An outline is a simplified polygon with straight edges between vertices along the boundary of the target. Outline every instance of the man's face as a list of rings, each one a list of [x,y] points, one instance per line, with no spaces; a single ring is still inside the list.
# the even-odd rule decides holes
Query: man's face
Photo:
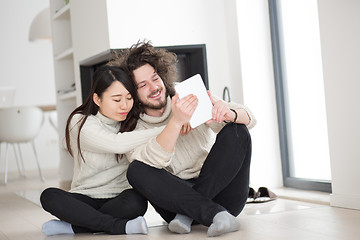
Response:
[[[166,105],[166,89],[162,80],[158,74],[156,73],[154,68],[150,64],[146,64],[133,71],[134,76],[137,87],[137,91],[139,99],[139,101],[143,104],[145,111],[150,110],[156,110],[164,108]]]

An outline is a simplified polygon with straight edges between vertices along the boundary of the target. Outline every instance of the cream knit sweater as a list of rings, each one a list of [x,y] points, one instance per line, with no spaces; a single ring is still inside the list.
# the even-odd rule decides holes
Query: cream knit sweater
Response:
[[[77,146],[77,138],[79,126],[78,122],[82,119],[83,115],[77,114],[72,118],[71,123],[70,139],[74,158],[74,173],[70,192],[79,193],[95,198],[111,198],[116,196],[126,189],[131,188],[126,177],[126,173],[129,162],[124,154],[118,161],[115,154],[123,154],[140,145],[146,143],[149,139],[158,135],[164,128],[158,128],[149,130],[118,133],[120,127],[120,123],[104,116],[98,112],[95,116],[92,115],[88,117],[80,133],[80,145],[85,162],[80,157]]]
[[[178,137],[174,152],[168,152],[157,143],[156,138],[152,138],[148,143],[141,146],[130,151],[126,154],[130,162],[134,160],[138,160],[157,168],[164,168],[171,173],[183,179],[189,179],[198,177],[203,164],[211,148],[215,141],[216,135],[225,125],[225,123],[220,124],[215,122],[208,125],[204,124],[200,125],[187,135]],[[171,100],[168,96],[166,109],[161,117],[153,117],[145,114],[141,114],[137,125],[136,130],[145,129],[149,129],[166,125],[171,117]],[[250,118],[250,123],[246,126],[250,129],[255,126],[256,122],[255,118],[249,109],[242,105],[231,102],[224,102],[229,108],[238,109],[240,108],[245,110],[248,114]],[[218,98],[214,97],[216,100],[220,100]]]

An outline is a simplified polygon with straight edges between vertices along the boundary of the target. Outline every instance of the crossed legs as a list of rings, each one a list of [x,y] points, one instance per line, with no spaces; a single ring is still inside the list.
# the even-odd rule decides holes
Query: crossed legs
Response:
[[[41,203],[44,209],[61,220],[62,222],[60,226],[57,221],[51,221],[47,227],[62,226],[63,230],[66,223],[70,224],[73,233],[100,232],[105,232],[109,234],[123,234],[131,232],[133,229],[132,224],[138,224],[140,231],[136,233],[147,233],[147,229],[146,222],[142,219],[137,217],[144,215],[147,209],[147,200],[145,199],[134,190],[126,190],[116,197],[109,199],[94,199],[82,194],[72,193],[55,188],[48,188],[43,191],[40,198]],[[48,236],[55,232],[50,230]],[[63,232],[67,234],[72,232]]]
[[[131,162],[128,172],[128,179],[131,185],[147,198],[157,211],[169,225],[170,230],[180,233],[184,233],[190,231],[190,227],[193,220],[206,226],[210,226],[208,232],[208,236],[215,236],[226,232],[238,230],[239,225],[235,223],[235,218],[242,210],[246,202],[248,190],[251,153],[251,139],[248,130],[244,125],[236,124],[229,124],[222,129],[217,138],[203,166],[200,174],[197,179],[185,180],[179,178],[162,169],[153,168],[138,161]]]

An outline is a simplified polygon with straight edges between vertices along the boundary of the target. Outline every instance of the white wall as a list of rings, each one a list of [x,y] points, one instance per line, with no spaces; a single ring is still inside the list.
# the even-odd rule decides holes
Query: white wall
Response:
[[[16,95],[15,104],[20,105],[44,105],[55,104],[55,93],[52,57],[52,48],[51,41],[45,41],[29,42],[28,37],[30,26],[33,19],[40,11],[49,6],[48,0],[26,1],[28,0],[16,0],[12,1],[0,1],[0,27],[1,31],[0,46],[0,85],[3,86],[11,85],[16,87]]]
[[[28,37],[30,26],[33,19],[40,11],[49,6],[48,0],[39,0],[35,1],[21,0],[16,0],[12,1],[0,1],[0,29],[1,33],[0,44],[0,86],[15,86],[16,90],[15,105],[55,105],[55,92],[51,41],[28,42]],[[58,164],[58,142],[57,134],[45,118],[45,123],[40,135],[35,141],[38,151],[40,163],[43,168],[56,168]],[[23,151],[23,156],[29,158],[25,165],[26,170],[37,168],[35,162],[32,158],[33,154],[31,150],[28,146],[24,146]],[[12,149],[10,148],[9,171],[17,171]],[[3,172],[4,168],[4,144],[2,144],[1,149],[0,171]]]
[[[332,178],[332,186],[331,205],[336,206],[349,208],[360,209],[360,189],[357,185],[360,181],[360,150],[359,143],[360,129],[359,125],[360,121],[360,109],[359,105],[360,101],[360,70],[359,66],[360,46],[360,14],[360,1],[356,0],[318,0],[320,31],[322,50],[324,79],[329,141]]]
[[[254,188],[265,186],[271,188],[283,187],[281,165],[281,161],[278,130],[276,108],[276,103],[272,57],[270,34],[269,14],[267,1],[259,1],[237,0],[237,4],[236,8],[238,12],[240,54],[241,58],[241,70],[243,82],[244,96],[244,103],[251,108],[258,120],[257,126],[251,131],[252,137],[253,149],[250,179],[250,185]]]

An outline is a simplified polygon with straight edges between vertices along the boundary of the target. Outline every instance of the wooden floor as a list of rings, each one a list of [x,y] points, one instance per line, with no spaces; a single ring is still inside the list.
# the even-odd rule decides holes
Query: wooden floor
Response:
[[[360,235],[360,211],[331,207],[326,204],[317,204],[280,198],[272,202],[257,204],[248,204],[238,218],[241,223],[241,228],[238,232],[226,234],[214,239],[245,240],[348,240],[358,240]],[[182,235],[171,233],[158,215],[151,208],[146,216],[149,227],[149,235],[127,235],[115,236],[102,234],[94,235],[90,234],[74,235],[45,236],[41,232],[41,227],[44,222],[55,218],[40,208],[38,199],[41,191],[49,186],[57,186],[56,172],[48,170],[45,174],[46,180],[43,184],[35,173],[30,173],[26,179],[20,178],[12,174],[7,185],[0,185],[0,240],[24,240],[59,239],[63,240],[72,239],[88,239],[95,240],[102,239],[111,240],[134,239],[145,240],[149,239],[156,240],[164,239],[168,240],[183,239],[207,239],[206,232],[208,228],[200,226],[193,227],[191,233]]]

